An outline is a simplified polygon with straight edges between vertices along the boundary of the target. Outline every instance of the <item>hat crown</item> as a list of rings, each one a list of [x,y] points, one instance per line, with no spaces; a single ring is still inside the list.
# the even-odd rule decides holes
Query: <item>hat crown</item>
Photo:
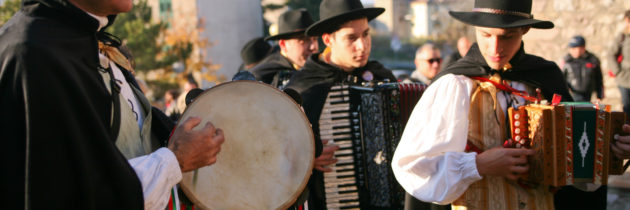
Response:
[[[585,46],[585,40],[582,36],[578,35],[577,35],[573,37],[572,37],[569,43],[569,47],[572,47]]]
[[[278,33],[280,34],[284,33],[288,33],[306,30],[310,25],[314,23],[313,19],[306,9],[300,9],[298,10],[288,11],[283,14],[279,17],[278,26]]]
[[[320,5],[320,19],[326,19],[332,17],[352,11],[364,8],[360,0],[323,0],[321,4]]]
[[[474,8],[486,8],[507,11],[514,12],[518,12],[522,13],[531,14],[532,4],[532,0],[475,0],[474,4]]]

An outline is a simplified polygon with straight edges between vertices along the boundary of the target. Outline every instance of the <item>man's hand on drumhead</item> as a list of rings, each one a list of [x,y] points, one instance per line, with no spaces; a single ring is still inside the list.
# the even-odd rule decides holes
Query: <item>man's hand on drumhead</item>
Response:
[[[487,150],[482,153],[477,155],[476,161],[478,172],[481,176],[500,176],[505,177],[511,180],[515,180],[518,179],[519,175],[528,171],[529,169],[526,156],[532,155],[536,154],[534,150],[521,148],[506,148],[498,147]]]
[[[334,156],[334,152],[338,150],[340,146],[334,145],[327,145],[327,144],[329,140],[322,140],[322,144],[324,145],[322,152],[314,161],[314,168],[320,171],[325,172],[330,172],[333,170],[329,168],[326,166],[337,162],[337,160]]]
[[[623,130],[623,134],[615,134],[615,140],[613,144],[611,144],[611,149],[617,157],[624,159],[630,159],[630,125],[626,124],[624,124],[622,130]]]
[[[168,147],[175,155],[177,158],[182,172],[186,172],[205,166],[210,165],[215,163],[217,159],[217,155],[221,149],[221,145],[224,141],[223,130],[214,127],[212,123],[208,122],[202,129],[196,130],[191,130],[200,124],[201,119],[196,117],[190,117],[176,129],[171,138]]]

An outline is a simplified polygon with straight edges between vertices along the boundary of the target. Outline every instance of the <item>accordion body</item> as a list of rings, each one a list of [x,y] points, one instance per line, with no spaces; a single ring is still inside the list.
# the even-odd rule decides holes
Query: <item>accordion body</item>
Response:
[[[542,105],[534,104],[520,107],[516,109],[512,108],[508,109],[512,138],[518,147],[527,147],[535,150],[536,154],[528,158],[530,166],[529,173],[522,177],[522,181],[531,184],[542,184],[552,186],[562,186],[582,183],[607,184],[608,175],[619,174],[623,173],[622,168],[623,161],[611,154],[610,147],[614,133],[619,133],[622,125],[625,121],[625,114],[621,112],[610,112],[608,106],[598,109],[594,104],[586,103],[567,103],[558,105]]]
[[[328,173],[324,173],[326,204],[328,209],[402,209],[404,205],[404,198],[405,192],[396,181],[390,166],[393,154],[400,139],[405,125],[412,110],[427,86],[420,84],[408,84],[388,83],[368,87],[362,86],[340,85],[333,86],[329,92],[321,114],[319,124],[321,139],[329,139],[341,148],[334,154],[339,161],[331,167],[333,171]]]

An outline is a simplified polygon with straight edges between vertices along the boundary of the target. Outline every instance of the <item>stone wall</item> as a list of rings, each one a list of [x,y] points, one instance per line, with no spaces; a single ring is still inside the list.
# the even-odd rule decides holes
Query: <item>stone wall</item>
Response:
[[[604,80],[606,89],[604,103],[613,105],[613,110],[621,110],[620,97],[615,81],[608,76],[609,66],[606,57],[610,56],[609,49],[612,47],[614,38],[621,32],[623,25],[623,13],[630,8],[630,1],[625,0],[534,0],[532,12],[537,19],[550,20],[556,25],[554,29],[548,30],[533,30],[524,37],[526,45],[526,52],[532,53],[557,62],[567,53],[567,44],[570,38],[575,35],[581,35],[585,37],[587,50],[598,56],[602,62],[602,68],[604,75]]]
[[[532,13],[536,19],[549,20],[555,24],[555,28],[546,30],[533,29],[524,36],[525,51],[559,63],[562,57],[566,54],[568,49],[567,45],[571,37],[575,35],[581,35],[585,37],[587,50],[598,56],[602,62],[605,86],[606,87],[604,103],[613,105],[613,110],[621,110],[620,97],[615,81],[608,76],[609,64],[605,59],[609,54],[608,50],[612,45],[612,40],[621,32],[623,25],[623,13],[630,8],[630,0],[533,0]],[[470,11],[473,0],[463,0],[456,3],[447,1],[448,6],[451,10],[460,11]],[[467,36],[473,40],[475,39],[472,27],[462,26],[460,22],[454,21],[454,28],[458,28],[457,34]]]

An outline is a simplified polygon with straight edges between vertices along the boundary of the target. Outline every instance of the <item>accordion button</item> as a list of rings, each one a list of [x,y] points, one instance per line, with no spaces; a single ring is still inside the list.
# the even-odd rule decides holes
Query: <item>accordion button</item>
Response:
[[[514,139],[517,141],[520,141],[521,137],[522,136],[517,135],[517,137],[516,135]]]
[[[520,115],[518,114],[514,114],[514,119],[518,120],[520,117]]]
[[[521,148],[521,144],[520,143],[516,143],[516,148]]]
[[[516,121],[515,120],[514,125],[518,127],[519,125],[520,127],[520,121]]]
[[[520,128],[517,128],[514,130],[515,134],[520,134]]]

